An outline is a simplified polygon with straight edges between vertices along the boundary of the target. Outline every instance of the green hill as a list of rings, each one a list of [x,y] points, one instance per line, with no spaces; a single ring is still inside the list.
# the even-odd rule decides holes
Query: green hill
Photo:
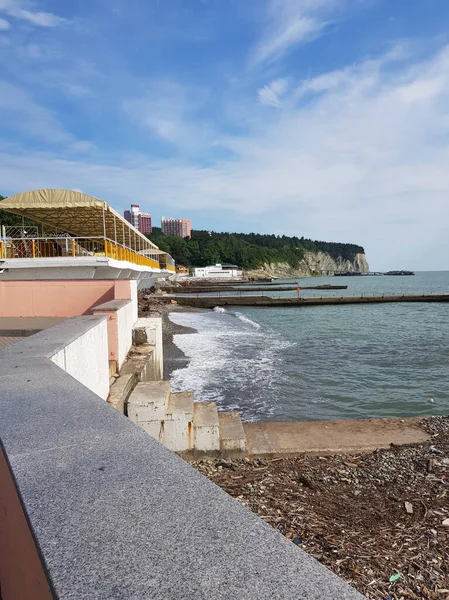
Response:
[[[192,230],[191,239],[162,235],[160,228],[154,228],[149,238],[163,250],[171,254],[177,263],[187,266],[203,266],[219,263],[228,263],[235,264],[247,270],[257,269],[266,263],[288,263],[295,269],[303,258],[306,251],[316,252],[321,251],[328,254],[335,260],[342,259],[352,261],[357,253],[364,253],[363,247],[353,244],[316,241],[304,238],[260,234],[226,233],[209,232],[200,230]]]

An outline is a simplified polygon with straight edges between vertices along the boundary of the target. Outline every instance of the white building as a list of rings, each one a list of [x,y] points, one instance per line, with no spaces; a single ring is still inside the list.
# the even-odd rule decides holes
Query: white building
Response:
[[[239,278],[243,278],[243,271],[239,267],[235,265],[225,264],[218,264],[200,268],[196,268],[192,269],[192,276],[196,278],[218,278],[222,279]]]

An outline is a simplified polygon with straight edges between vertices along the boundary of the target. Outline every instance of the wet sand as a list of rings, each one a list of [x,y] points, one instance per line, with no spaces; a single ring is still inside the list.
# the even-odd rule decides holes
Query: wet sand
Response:
[[[193,328],[179,325],[174,323],[169,316],[171,312],[186,312],[184,306],[182,311],[172,309],[164,311],[161,315],[163,322],[163,342],[164,364],[164,380],[170,380],[172,373],[178,369],[184,368],[188,365],[189,359],[178,347],[174,342],[174,335],[181,334],[190,334],[198,332]]]
[[[139,298],[139,317],[161,317],[163,322],[163,347],[164,361],[163,376],[164,380],[170,380],[172,373],[178,369],[185,368],[188,364],[189,360],[184,353],[176,345],[173,341],[174,335],[197,333],[196,329],[175,324],[168,316],[174,312],[204,312],[204,309],[180,306],[176,304],[171,304],[169,299],[148,294],[141,294]]]

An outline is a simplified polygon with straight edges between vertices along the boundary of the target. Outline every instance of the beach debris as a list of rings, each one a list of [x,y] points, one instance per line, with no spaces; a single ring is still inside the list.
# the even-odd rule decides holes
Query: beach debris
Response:
[[[429,403],[433,403],[435,402],[433,397],[430,397],[428,400]]]
[[[302,474],[298,474],[297,481],[312,490],[316,490],[317,486],[313,480],[308,476],[301,473]]]
[[[396,600],[449,600],[441,590],[449,589],[449,486],[442,477],[449,476],[446,458],[429,452],[429,442],[420,444],[381,449],[371,453],[337,454],[324,457],[307,455],[270,459],[232,459],[233,468],[218,468],[223,458],[195,462],[195,467],[265,522],[352,585],[369,600],[391,599]],[[421,419],[420,424],[428,434],[438,438],[438,449],[449,458],[449,416],[434,416]],[[413,517],[405,509],[406,501],[413,506]],[[316,488],[311,488],[298,478],[306,477]],[[388,577],[400,574],[396,581],[390,582]],[[427,472],[430,459],[433,471]]]
[[[391,583],[393,583],[397,581],[402,578],[402,573],[401,573],[397,571],[396,573],[390,576],[389,581]]]
[[[435,469],[435,460],[436,459],[430,458],[427,463],[427,472],[429,473],[433,473]]]
[[[435,445],[431,445],[429,449],[431,453],[438,455],[444,455],[445,453],[441,450],[437,449]]]
[[[413,514],[413,504],[407,501],[404,504],[406,511],[409,514]]]

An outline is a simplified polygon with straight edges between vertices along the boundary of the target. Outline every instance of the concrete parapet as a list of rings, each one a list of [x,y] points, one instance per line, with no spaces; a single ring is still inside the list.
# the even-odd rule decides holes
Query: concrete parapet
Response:
[[[133,342],[135,346],[138,346],[148,344],[154,348],[152,357],[153,365],[154,380],[160,380],[163,376],[163,349],[162,326],[162,319],[158,317],[148,318],[140,318],[134,323],[133,332]]]
[[[130,600],[199,600],[230,600],[236,598],[247,600],[362,600],[360,594],[196,471],[185,462],[153,439],[48,358],[75,336],[79,336],[78,319],[42,332],[39,342],[27,338],[0,352],[0,439],[7,466],[0,470],[0,584],[3,600],[29,599],[92,600],[119,598]],[[11,515],[21,509],[23,518],[12,525]],[[25,549],[36,548],[31,560]],[[98,317],[86,317],[95,320],[83,324],[91,326]],[[22,526],[29,535],[21,536]]]
[[[92,309],[93,314],[98,315],[106,315],[108,318],[109,360],[117,360],[117,365],[119,370],[124,362],[132,344],[132,331],[133,325],[136,319],[134,302],[130,299],[126,300],[113,300],[97,306]]]
[[[64,320],[53,326],[8,347],[8,355],[22,363],[22,357],[25,352],[41,358],[49,359],[89,389],[99,395],[102,399],[106,400],[109,390],[109,367],[108,360],[106,319],[102,316],[83,316]]]

